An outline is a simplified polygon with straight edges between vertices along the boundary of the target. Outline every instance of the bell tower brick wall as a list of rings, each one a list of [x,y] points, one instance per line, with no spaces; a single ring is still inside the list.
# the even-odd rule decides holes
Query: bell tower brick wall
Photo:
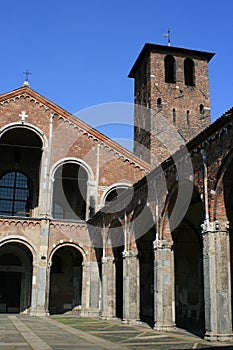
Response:
[[[206,128],[210,123],[210,103],[208,73],[208,63],[214,55],[214,53],[206,52],[174,47],[151,44],[145,44],[134,65],[129,74],[129,78],[134,78],[135,82],[134,100],[135,104],[134,127],[134,153],[144,160],[153,165],[157,165],[178,149],[182,143],[184,144]]]

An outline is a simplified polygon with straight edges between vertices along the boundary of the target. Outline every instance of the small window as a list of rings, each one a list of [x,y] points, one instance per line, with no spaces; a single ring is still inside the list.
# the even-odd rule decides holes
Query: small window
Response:
[[[201,103],[199,107],[200,113],[200,114],[204,114],[204,105],[202,104]]]
[[[173,108],[173,113],[172,111],[173,119],[173,124],[176,125],[176,110],[177,109]]]
[[[186,115],[186,117],[187,125],[190,126],[190,114],[189,110],[187,110]]]
[[[187,57],[184,61],[184,71],[185,85],[189,86],[193,86],[195,85],[194,78],[194,61],[192,59],[188,58]]]
[[[29,212],[32,207],[32,201],[31,194],[32,190],[29,178],[21,172],[12,171],[4,175],[0,180],[0,215],[13,216],[29,216]]]
[[[168,83],[175,83],[176,81],[176,75],[175,58],[173,56],[167,55],[164,60],[165,68],[165,82]]]
[[[161,98],[158,98],[157,101],[157,106],[158,110],[161,110],[162,108],[162,102]]]

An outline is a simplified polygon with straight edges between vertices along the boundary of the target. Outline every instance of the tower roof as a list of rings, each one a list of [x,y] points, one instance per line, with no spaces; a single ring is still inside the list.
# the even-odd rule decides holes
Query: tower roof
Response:
[[[176,55],[188,57],[197,58],[204,60],[210,61],[215,54],[216,53],[196,50],[183,48],[176,47],[172,46],[160,45],[156,44],[146,43],[142,49],[131,70],[128,76],[130,78],[134,78],[135,74],[135,73],[146,55],[150,52],[164,53],[165,54]]]

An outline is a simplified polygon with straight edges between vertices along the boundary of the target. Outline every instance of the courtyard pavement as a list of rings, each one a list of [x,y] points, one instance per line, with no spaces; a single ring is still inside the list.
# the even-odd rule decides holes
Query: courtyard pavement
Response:
[[[59,350],[71,349],[76,350],[85,350],[90,349],[101,350],[105,349],[110,350],[123,350],[174,349],[233,349],[233,343],[211,343],[183,330],[177,329],[171,332],[157,332],[153,330],[145,324],[135,325],[125,325],[118,321],[107,321],[91,318],[84,318],[71,316],[41,317],[33,317],[25,315],[2,315],[0,317],[0,350],[11,350],[16,349],[27,350],[31,349],[38,350],[48,350],[52,349]]]

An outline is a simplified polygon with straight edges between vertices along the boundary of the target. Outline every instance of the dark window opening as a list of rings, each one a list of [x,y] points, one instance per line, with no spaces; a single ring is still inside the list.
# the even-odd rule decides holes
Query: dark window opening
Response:
[[[176,73],[175,60],[173,56],[167,55],[164,60],[165,66],[165,82],[168,83],[175,83],[176,81]]]
[[[158,98],[157,101],[157,106],[158,110],[161,110],[162,108],[162,102],[161,98]]]
[[[53,193],[53,217],[56,219],[75,220],[85,220],[86,216],[87,190],[88,175],[84,168],[78,164],[72,163],[66,163],[59,167],[55,173],[55,177]],[[62,202],[62,206],[58,204]]]
[[[173,110],[173,124],[176,125],[176,111],[174,107]]]
[[[200,111],[200,114],[203,114],[204,112],[204,105],[202,104],[201,103],[199,107]]]
[[[59,256],[55,255],[52,260],[51,271],[51,273],[62,273],[62,258]]]
[[[124,192],[128,189],[128,187],[118,186],[120,187],[116,187],[111,190],[110,191],[107,195],[105,201],[107,203],[111,202],[111,201],[115,200]]]
[[[186,113],[186,119],[188,127],[190,124],[190,113],[188,109]]]
[[[32,197],[31,195],[32,191],[32,187],[29,179],[25,174],[18,172],[14,171],[6,174],[1,178],[0,183],[0,215],[13,216],[29,216],[30,209],[32,208]]]
[[[192,59],[188,58],[187,57],[184,61],[184,69],[185,85],[189,86],[193,86],[195,85],[194,76],[194,61]]]

